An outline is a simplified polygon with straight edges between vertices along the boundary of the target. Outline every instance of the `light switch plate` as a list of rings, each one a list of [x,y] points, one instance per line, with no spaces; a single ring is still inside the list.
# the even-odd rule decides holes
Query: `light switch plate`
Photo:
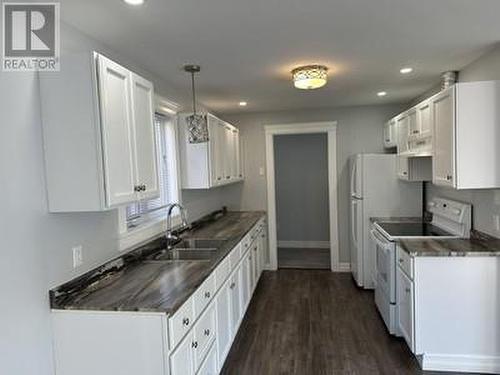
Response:
[[[80,245],[72,248],[73,260],[73,268],[76,268],[82,265],[83,263],[83,249],[81,245]]]

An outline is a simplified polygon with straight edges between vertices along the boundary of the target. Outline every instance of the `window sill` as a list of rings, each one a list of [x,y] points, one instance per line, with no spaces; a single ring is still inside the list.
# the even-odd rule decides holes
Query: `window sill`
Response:
[[[166,212],[162,211],[150,214],[148,218],[134,228],[127,228],[126,225],[121,225],[122,229],[119,238],[119,250],[122,251],[126,250],[142,242],[146,241],[166,232],[167,228]],[[181,223],[180,215],[172,216],[172,227],[174,228],[178,227]]]

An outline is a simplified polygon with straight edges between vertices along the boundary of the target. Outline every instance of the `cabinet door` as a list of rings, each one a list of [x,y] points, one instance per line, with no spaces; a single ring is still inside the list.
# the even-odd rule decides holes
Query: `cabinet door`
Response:
[[[408,121],[409,119],[407,115],[403,115],[402,117],[398,118],[397,123],[398,143],[397,148],[398,146],[398,153],[401,154],[408,152],[409,147],[408,144],[408,140],[409,126]]]
[[[261,241],[259,236],[254,242],[253,252],[252,257],[252,268],[253,272],[252,283],[252,288],[250,289],[254,290],[257,284],[260,274],[260,245]]]
[[[201,366],[197,373],[197,375],[217,375],[218,373],[217,358],[217,352],[215,344],[213,344],[205,358],[202,365]]]
[[[384,125],[384,147],[388,148],[393,147],[392,143],[392,139],[391,132],[392,131],[391,126],[391,120]]]
[[[435,96],[432,100],[432,109],[434,129],[434,140],[433,169],[433,183],[439,185],[450,186],[454,186],[454,124],[455,120],[454,99],[454,86]]]
[[[240,320],[240,317],[242,309],[241,304],[241,298],[240,294],[241,288],[240,280],[241,276],[241,271],[242,267],[240,266],[233,274],[230,279],[231,301],[231,326],[232,324],[231,333],[233,338],[237,331]]]
[[[238,179],[242,178],[241,164],[240,147],[240,141],[239,130],[237,129],[233,129],[233,140],[234,170],[234,176],[237,180]]]
[[[409,135],[412,136],[419,136],[421,131],[420,128],[420,123],[418,122],[417,115],[417,111],[415,110],[410,110],[408,113],[408,119]]]
[[[251,272],[249,260],[250,251],[248,251],[244,257],[242,262],[240,276],[240,299],[241,307],[243,311],[246,309],[249,298],[250,292],[250,274]]]
[[[224,177],[227,183],[232,179],[235,173],[234,154],[233,156],[234,142],[232,128],[227,125],[224,125],[224,140],[225,145],[224,164]]]
[[[135,166],[133,151],[133,132],[130,90],[131,84],[131,74],[127,69],[100,55],[98,61],[99,92],[103,154],[104,176],[106,191],[106,203],[109,208],[135,201],[137,197],[135,190],[136,183]]]
[[[192,336],[193,335],[189,334],[183,341],[175,350],[170,357],[170,375],[194,375],[193,353],[192,350]]]
[[[397,323],[401,333],[407,342],[413,353],[414,350],[414,287],[413,283],[399,267],[397,267]]]
[[[208,113],[207,117],[209,133],[210,163],[211,182],[211,186],[216,186],[221,184],[223,179],[223,167],[224,149],[221,143],[221,131],[220,120],[213,116]]]
[[[432,107],[430,101],[427,101],[420,104],[417,108],[417,121],[419,122],[420,130],[420,136],[425,137],[432,136],[433,127],[432,124]]]
[[[401,179],[405,180],[409,180],[409,162],[408,157],[404,156],[400,156],[398,155],[397,159],[398,173],[398,177]]]
[[[231,280],[228,280],[222,287],[216,298],[216,303],[217,317],[216,322],[217,326],[216,339],[219,369],[221,369],[231,346],[232,340],[231,341],[232,335],[231,329],[232,325],[231,320],[231,299],[232,295],[231,290]]]
[[[261,241],[260,257],[261,255],[261,267],[260,272],[262,273],[266,264],[268,263],[268,259],[267,238],[267,232],[265,224],[260,235]]]
[[[136,163],[136,175],[137,185],[142,186],[141,198],[146,199],[157,197],[159,193],[157,166],[157,159],[154,122],[154,107],[153,105],[154,91],[152,83],[131,72],[131,102],[134,130],[134,152]]]

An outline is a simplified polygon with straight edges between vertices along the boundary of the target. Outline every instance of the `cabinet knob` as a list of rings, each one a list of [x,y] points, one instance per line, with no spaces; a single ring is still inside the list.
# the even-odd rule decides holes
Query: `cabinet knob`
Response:
[[[140,192],[141,191],[141,187],[139,185],[135,185],[137,186],[134,186],[134,191],[136,192]]]
[[[417,134],[420,132],[418,130],[414,130],[413,133],[413,134]]]
[[[198,347],[198,343],[199,342],[195,341],[192,343],[192,347],[196,349]]]
[[[189,318],[184,318],[182,321],[183,325],[188,326],[190,321],[189,322]]]
[[[405,292],[408,294],[409,294],[411,290],[409,289],[411,288],[405,288]]]
[[[230,179],[231,177],[230,176],[226,176],[226,179]]]
[[[404,170],[403,175],[407,175],[408,173],[409,172],[405,171]]]
[[[401,258],[399,258],[399,263],[403,263],[403,259]]]
[[[143,184],[142,186],[141,184],[141,189],[142,191],[146,191],[146,189],[147,189],[145,184]]]
[[[234,288],[236,284],[233,282],[232,284],[231,282],[230,289],[234,289]]]
[[[204,335],[207,336],[211,335],[210,334],[210,329],[205,329],[204,331]]]
[[[210,298],[211,294],[208,290],[206,293],[205,291],[205,298]]]
[[[217,177],[217,180],[221,180],[223,178],[221,177]]]
[[[451,181],[452,179],[452,175],[447,175],[446,178],[447,181]]]

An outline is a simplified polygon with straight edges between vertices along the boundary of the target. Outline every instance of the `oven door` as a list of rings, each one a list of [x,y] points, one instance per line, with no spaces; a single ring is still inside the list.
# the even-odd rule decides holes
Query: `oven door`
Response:
[[[381,289],[380,292],[383,292],[387,297],[391,304],[395,304],[396,300],[396,274],[395,243],[386,239],[376,230],[371,230],[371,236],[375,245],[376,257],[377,282],[376,288]]]

